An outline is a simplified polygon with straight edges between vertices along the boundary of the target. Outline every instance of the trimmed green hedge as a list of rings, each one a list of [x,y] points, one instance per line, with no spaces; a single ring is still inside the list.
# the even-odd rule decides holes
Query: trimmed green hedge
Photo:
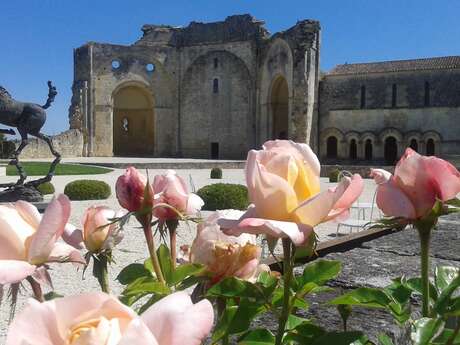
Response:
[[[213,179],[222,179],[222,174],[223,176],[222,169],[217,167],[212,169],[210,173],[210,178]]]
[[[247,208],[249,204],[248,197],[248,192],[246,186],[237,184],[230,184],[218,183],[205,186],[198,190],[197,194],[203,199],[204,203],[203,210],[208,210],[215,211],[213,210],[234,209],[243,210]]]
[[[107,199],[111,194],[111,188],[106,182],[97,180],[75,180],[75,181],[68,183],[65,188],[64,193],[68,196],[70,200],[96,200]]]
[[[333,170],[329,173],[329,182],[338,182],[338,178],[340,174],[340,171],[337,169]]]
[[[50,182],[44,182],[36,187],[37,190],[43,195],[53,194],[55,193],[55,189],[53,184]]]

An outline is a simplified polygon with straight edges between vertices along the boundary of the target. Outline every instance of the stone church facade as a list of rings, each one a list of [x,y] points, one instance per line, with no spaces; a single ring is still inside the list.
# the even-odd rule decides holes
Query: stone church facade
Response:
[[[134,44],[127,46],[90,42],[75,50],[73,96],[70,111],[70,128],[82,131],[84,138],[83,156],[128,156],[244,159],[249,149],[259,147],[266,139],[284,138],[309,143],[325,162],[349,162],[355,164],[370,162],[393,163],[409,145],[421,153],[448,156],[460,155],[460,57],[447,57],[374,63],[340,65],[319,77],[320,23],[313,20],[300,21],[288,30],[270,35],[261,22],[248,15],[236,15],[219,22],[202,24],[194,22],[183,28],[160,25],[144,25],[143,36]]]
[[[161,25],[146,25],[142,28],[143,37],[131,46],[125,46],[90,42],[75,50],[73,96],[70,111],[70,124],[72,129],[80,129],[85,134],[85,156],[132,156],[243,159],[249,150],[272,138],[290,138],[304,142],[311,139],[318,90],[320,29],[318,21],[302,20],[286,31],[270,35],[261,22],[248,15],[229,16],[225,21],[205,24],[193,22],[184,29]]]

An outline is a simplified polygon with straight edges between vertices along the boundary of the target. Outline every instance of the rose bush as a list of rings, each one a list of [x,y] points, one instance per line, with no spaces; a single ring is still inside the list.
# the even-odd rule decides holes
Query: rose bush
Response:
[[[340,217],[346,217],[350,206],[359,197],[363,189],[363,180],[357,173],[350,178],[346,177],[334,188],[320,192],[320,162],[308,145],[285,140],[266,141],[261,151],[251,150],[248,154],[245,170],[250,202],[254,205],[238,221],[226,219],[222,219],[218,222],[225,230],[227,234],[238,236],[242,233],[264,234],[276,238],[289,238],[297,245],[303,245],[308,241],[313,227],[320,223]]]
[[[146,312],[139,316],[132,310],[119,302],[115,297],[102,293],[93,293],[61,298],[41,303],[31,299],[28,305],[20,314],[16,316],[9,328],[6,345],[22,345],[26,344],[43,345],[83,345],[87,344],[126,345],[134,344],[139,345],[198,345],[209,333],[213,324],[214,312],[211,304],[207,299],[194,304],[186,293],[178,292],[164,298],[149,308]]]

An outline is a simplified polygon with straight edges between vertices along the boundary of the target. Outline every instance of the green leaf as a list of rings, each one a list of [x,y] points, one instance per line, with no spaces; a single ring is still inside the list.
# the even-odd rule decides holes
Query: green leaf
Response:
[[[349,345],[354,342],[358,340],[362,337],[362,332],[331,332],[323,335],[313,341],[311,345]]]
[[[457,333],[453,339],[452,338],[454,335],[454,330],[445,328],[440,335],[433,340],[432,339],[432,344],[435,345],[444,345],[448,343],[449,341],[453,341],[450,343],[453,345],[460,345],[460,333]]]
[[[173,273],[174,269],[172,263],[172,261],[169,249],[165,244],[161,244],[157,250],[157,254],[160,266],[164,277],[166,281],[166,282],[169,286],[174,285]]]
[[[313,340],[325,334],[327,332],[322,328],[312,323],[307,321],[299,325],[294,329],[288,332],[283,339],[285,343],[289,343],[289,341],[293,341],[300,344],[311,344]]]
[[[441,333],[444,328],[444,321],[440,319],[422,318],[415,321],[413,327],[412,333],[411,334],[411,338],[415,345],[429,345],[433,339],[437,337]]]
[[[265,329],[256,329],[247,333],[239,339],[238,345],[273,345],[275,342],[275,338],[274,336],[269,330]]]
[[[292,314],[288,316],[288,319],[286,324],[286,328],[287,330],[291,330],[306,322],[309,322],[309,320]]]
[[[163,284],[157,281],[150,277],[142,277],[137,279],[128,285],[122,293],[122,295],[129,297],[130,296],[134,296],[140,294],[146,294],[153,293],[163,295],[169,294],[171,292],[169,288]]]
[[[194,264],[190,263],[191,264],[184,264],[177,266],[172,275],[172,282],[174,285],[179,283],[183,281],[185,279],[196,274],[201,273],[204,269],[202,265],[198,264]]]
[[[328,281],[337,277],[340,272],[341,268],[341,264],[339,261],[327,260],[320,259],[314,261],[306,266],[301,277],[298,278],[302,288],[306,283],[314,283],[318,285],[324,285]]]
[[[261,293],[254,284],[234,277],[229,277],[222,280],[209,289],[207,293],[208,296],[218,296],[230,298],[237,297],[256,298],[261,297]]]
[[[391,301],[390,299],[382,290],[373,288],[367,288],[363,287],[354,290],[348,293],[338,297],[329,302],[329,304],[337,305],[340,304],[351,305],[355,305],[373,308],[386,308]]]
[[[421,278],[412,278],[402,283],[407,287],[412,291],[416,293],[421,295],[422,293],[422,283]],[[432,301],[436,301],[438,297],[438,295],[435,286],[430,282],[429,294]]]
[[[379,343],[379,345],[394,345],[390,337],[383,333],[377,336]]]
[[[352,307],[349,305],[337,305],[337,309],[341,317],[343,323],[344,329],[345,332],[348,319],[352,312]]]
[[[449,284],[448,286],[444,288],[442,292],[439,296],[438,299],[434,305],[433,308],[438,314],[442,315],[446,310],[452,302],[451,300],[451,296],[460,285],[460,274],[458,274]]]
[[[51,291],[43,295],[45,301],[54,300],[52,299],[60,298],[64,297],[64,296],[53,291]]]
[[[452,282],[460,273],[460,269],[455,267],[449,266],[438,266],[435,270],[435,283],[439,294],[441,294],[443,290],[447,288]]]
[[[259,276],[257,282],[257,283],[261,288],[266,298],[269,299],[277,287],[280,280],[276,277],[267,272],[262,272]]]
[[[218,341],[223,338],[227,333],[228,335],[228,329],[230,325],[236,314],[238,307],[236,306],[232,306],[230,307],[226,307],[215,327],[212,336],[212,342],[214,343]]]
[[[453,299],[452,299],[447,309],[446,314],[450,316],[460,316],[460,297],[458,297]]]
[[[144,265],[137,263],[133,263],[123,268],[116,278],[121,284],[126,285],[132,282],[138,278],[145,276],[152,276],[149,270],[147,270],[144,266]]]

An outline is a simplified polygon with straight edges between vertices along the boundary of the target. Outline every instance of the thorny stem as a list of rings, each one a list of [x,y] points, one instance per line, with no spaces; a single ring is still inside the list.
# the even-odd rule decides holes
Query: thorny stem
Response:
[[[44,302],[44,298],[41,286],[37,281],[35,281],[33,277],[29,276],[28,275],[27,279],[31,286],[35,297],[39,302]]]
[[[421,250],[421,272],[422,294],[422,315],[425,317],[429,317],[430,310],[429,301],[430,292],[429,291],[429,265],[430,267],[429,258],[429,251],[430,243],[431,229],[427,229],[417,228],[419,233]]]
[[[288,319],[290,311],[290,287],[293,274],[292,255],[291,250],[292,244],[289,239],[282,239],[283,247],[283,252],[284,256],[283,267],[284,285],[284,289],[283,306],[281,315],[279,319],[278,331],[277,331],[275,343],[277,345],[281,345],[283,337],[285,330],[286,323]]]
[[[150,256],[156,276],[159,281],[164,284],[166,283],[164,279],[158,259],[156,252],[154,240],[151,226],[150,221],[143,223],[143,227],[144,231]]]

